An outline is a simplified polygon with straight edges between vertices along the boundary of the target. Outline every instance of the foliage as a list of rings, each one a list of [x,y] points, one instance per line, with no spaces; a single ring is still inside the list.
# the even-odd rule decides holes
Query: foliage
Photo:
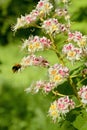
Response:
[[[9,43],[13,43],[12,40],[14,38],[12,32],[9,30],[11,30],[11,26],[15,23],[13,22],[16,21],[16,17],[17,17],[22,14],[23,16],[26,12],[26,14],[30,12],[34,7],[38,1],[38,0],[37,1],[31,0],[21,0],[21,7],[20,5],[20,1],[14,0],[0,0],[0,40],[1,38],[0,43],[1,45],[5,45]],[[85,2],[81,2],[79,3],[78,1],[72,0],[73,4],[71,6],[70,10],[71,14],[73,11],[72,17],[72,21],[77,21],[77,24],[72,27],[77,28],[78,25],[80,27],[78,27],[83,33],[87,33],[86,32],[85,28],[87,19],[86,18],[86,7],[87,9],[86,4],[87,4],[85,0],[83,1]],[[20,30],[17,35],[17,38],[16,35],[14,40],[18,39],[19,36],[19,39],[22,35],[24,37],[28,37],[29,32],[30,33],[33,33],[32,30],[33,30],[32,27],[30,32],[30,29],[27,29],[27,33],[26,30],[22,30],[22,31]],[[80,22],[84,22],[84,25],[80,24]],[[74,5],[76,6],[73,6]]]
[[[11,31],[11,27],[14,23],[15,20],[16,22],[16,17],[19,15],[27,13],[31,12],[30,11],[35,5],[37,1],[25,0],[21,0],[21,2],[16,0],[0,0],[0,33],[1,39],[0,37],[1,41],[0,39],[0,44],[5,45],[9,43],[10,42],[12,42],[13,36],[12,32]],[[21,32],[20,30],[20,33],[19,38],[20,36],[21,35],[23,35],[27,32],[21,33]],[[21,4],[21,6],[19,5]],[[26,9],[26,13],[25,11]],[[28,31],[29,33],[29,30]]]
[[[13,31],[15,32],[21,28],[35,27],[41,30],[41,32],[42,36],[29,36],[29,38],[25,40],[23,40],[22,50],[26,49],[28,53],[27,56],[24,57],[19,64],[15,64],[12,69],[14,73],[26,68],[30,66],[36,66],[43,67],[47,69],[48,75],[47,80],[45,79],[44,81],[40,80],[32,83],[30,87],[29,87],[24,91],[28,92],[32,92],[33,94],[37,94],[41,89],[43,93],[48,94],[50,93],[55,95],[55,99],[51,104],[49,109],[48,114],[52,119],[55,122],[62,123],[65,119],[65,121],[70,118],[69,123],[70,121],[70,129],[76,129],[73,124],[73,123],[76,118],[71,118],[74,117],[71,113],[72,110],[74,113],[76,108],[81,108],[80,112],[84,109],[86,112],[87,102],[87,85],[85,81],[86,81],[87,77],[87,61],[86,63],[87,57],[87,36],[78,31],[72,31],[71,29],[71,25],[72,27],[70,16],[68,11],[68,7],[70,2],[69,0],[54,1],[44,0],[45,1],[40,0],[36,6],[36,8],[26,15],[21,15],[21,17],[17,18],[17,22],[13,27]],[[47,50],[48,52],[48,49],[54,51],[58,59],[58,63],[51,65],[48,60],[41,56],[38,56],[36,52],[41,51]],[[76,67],[72,70],[68,65],[67,59],[68,60],[70,61],[69,66],[71,63],[72,67],[78,60],[79,64],[78,71]],[[58,42],[61,43],[62,41],[62,46],[59,47],[57,44]],[[57,2],[60,8],[57,8],[56,3],[57,5]],[[81,63],[81,58],[83,61],[83,66]],[[69,89],[65,91],[65,87],[69,88]],[[71,116],[67,116],[70,112]],[[68,128],[67,124],[66,127],[63,128]],[[60,36],[59,40],[58,36]],[[64,37],[62,40],[62,36]],[[72,121],[72,126],[71,124]]]
[[[24,94],[23,88],[17,87],[16,89],[16,87],[12,85],[7,83],[3,83],[1,87],[0,98],[1,96],[2,100],[0,100],[0,130],[13,130],[17,129],[22,130],[29,130],[27,129],[35,130],[33,129],[39,130],[37,129],[45,130],[46,128],[49,130],[58,130],[56,129],[63,130],[85,130],[87,127],[87,122],[86,124],[87,118],[87,114],[85,110],[83,109],[77,108],[73,111],[70,112],[66,117],[66,121],[62,121],[61,123],[55,123],[55,124],[50,121],[48,117],[44,117],[46,116],[46,112],[49,105],[50,99],[50,95],[45,97],[40,95],[29,95],[25,93]],[[38,107],[37,105],[38,103]]]

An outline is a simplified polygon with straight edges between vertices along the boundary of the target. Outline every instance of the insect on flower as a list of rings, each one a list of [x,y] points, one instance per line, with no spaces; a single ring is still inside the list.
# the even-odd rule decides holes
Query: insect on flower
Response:
[[[21,68],[22,67],[21,64],[15,64],[12,68],[13,73],[18,72]]]

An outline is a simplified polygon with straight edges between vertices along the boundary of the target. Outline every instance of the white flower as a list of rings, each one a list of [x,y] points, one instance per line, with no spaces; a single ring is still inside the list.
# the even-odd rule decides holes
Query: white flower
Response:
[[[40,89],[41,90],[43,91],[41,92],[48,93],[52,90],[55,88],[53,87],[55,87],[53,82],[45,81],[38,80],[40,81],[36,81],[36,83],[32,83],[30,87],[25,90],[27,92],[38,93]]]
[[[37,57],[34,55],[31,55],[24,57],[21,62],[22,67],[24,68],[30,66],[38,66],[45,67],[49,67],[49,63],[46,59],[41,56]]]
[[[58,20],[54,18],[50,18],[50,19],[45,20],[42,25],[42,27],[45,31],[46,29],[46,33],[52,33],[50,34],[55,33],[53,34],[59,33],[59,25]]]
[[[49,75],[49,77],[50,81],[55,83],[55,85],[60,84],[62,82],[63,82],[64,79],[68,77],[66,76],[69,76],[69,69],[67,67],[63,66],[60,64],[55,64],[55,65],[50,67],[48,71]]]
[[[51,104],[51,105],[48,112],[49,113],[49,117],[50,115],[51,117],[54,122],[58,119],[59,122],[61,118],[62,120],[62,116],[64,118],[66,114],[67,113],[71,110],[75,108],[75,104],[73,100],[69,99],[69,97],[67,96],[60,98],[52,103]]]
[[[36,8],[39,12],[40,17],[41,16],[45,16],[43,15],[50,14],[48,13],[52,10],[53,6],[49,1],[50,0],[40,0],[37,5]]]
[[[80,87],[80,91],[79,89],[78,93],[81,99],[82,103],[87,104],[87,86],[84,85],[81,89]]]
[[[32,12],[29,12],[31,13],[24,16],[21,16],[21,18],[17,18],[17,22],[13,27],[13,31],[16,31],[21,28],[27,27],[32,25],[33,23],[34,22],[38,19],[39,13],[37,10],[32,10]]]
[[[39,36],[32,36],[27,39],[29,40],[25,40],[22,46],[22,50],[23,49],[27,47],[28,51],[31,53],[33,53],[37,51],[42,51],[47,48],[50,48],[51,47],[51,43],[50,39],[48,39],[45,37],[44,36],[40,38]]]
[[[62,52],[66,55],[67,59],[71,61],[80,60],[80,59],[82,55],[82,49],[81,48],[73,47],[75,46],[71,43],[67,44],[65,44],[62,50]]]

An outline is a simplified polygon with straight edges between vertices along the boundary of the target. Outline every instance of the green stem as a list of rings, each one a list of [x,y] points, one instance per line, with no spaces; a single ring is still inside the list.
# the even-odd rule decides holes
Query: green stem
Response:
[[[57,47],[51,34],[49,34],[50,40],[51,38],[52,44],[53,50],[54,50],[57,56],[60,61],[60,62],[63,66],[65,64],[64,61],[61,56],[59,52],[58,51]],[[76,86],[73,81],[72,79],[73,77],[74,76],[70,77],[69,75],[68,80],[73,90],[74,94],[79,101],[81,105],[81,102],[77,91]],[[61,95],[63,94],[53,92],[55,95],[64,96],[66,95]],[[76,76],[76,75],[75,74],[75,76]]]
[[[86,79],[87,79],[87,77],[84,78],[77,83],[77,85],[78,85]]]
[[[58,92],[53,90],[52,92],[54,95],[63,97],[67,95],[61,94]]]
[[[53,50],[54,50],[57,56],[60,61],[61,64],[64,65],[65,65],[64,61],[59,52],[58,53],[58,49],[55,43],[54,44],[54,40],[51,34],[49,34],[50,40],[51,38],[52,44]]]
[[[42,27],[34,23],[33,25],[32,23],[32,27],[34,27],[42,29]]]
[[[50,0],[54,8],[55,11],[56,5],[55,0]]]
[[[84,105],[82,103],[77,106],[75,107],[78,108],[83,106]]]
[[[80,101],[79,95],[78,95],[77,91],[76,86],[73,81],[71,77],[68,77],[68,80],[73,90],[74,94],[79,101]]]
[[[70,78],[74,78],[82,75],[80,74],[76,74],[78,75],[71,75]]]
[[[61,56],[60,57],[60,53],[57,51],[56,50],[56,54],[59,59],[61,64],[64,65],[65,65],[65,64]]]

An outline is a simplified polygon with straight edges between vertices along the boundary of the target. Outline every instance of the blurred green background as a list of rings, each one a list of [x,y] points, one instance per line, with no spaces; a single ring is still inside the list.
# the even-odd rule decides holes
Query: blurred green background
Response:
[[[22,1],[14,0],[0,0],[0,130],[65,130],[67,129],[63,126],[62,125],[61,129],[57,123],[56,124],[52,123],[52,122],[47,115],[47,112],[50,105],[54,97],[51,97],[51,95],[43,95],[39,93],[39,94],[34,95],[25,93],[24,90],[27,87],[34,81],[41,79],[45,79],[47,76],[45,72],[46,72],[46,70],[38,67],[32,67],[28,68],[22,72],[21,73],[13,74],[11,69],[12,67],[15,63],[19,63],[24,54],[20,49],[21,41],[22,38],[28,38],[28,35],[33,33],[37,34],[38,32],[39,31],[33,32],[32,33],[32,28],[25,29],[21,29],[14,35],[12,31],[11,30],[11,26],[16,23],[16,18],[21,16],[22,13],[24,15],[29,13],[34,8],[38,1],[39,0],[20,0]],[[87,34],[87,0],[80,1],[76,0],[72,0],[72,2],[69,9],[70,11],[72,22],[72,29],[81,31],[83,34]],[[43,55],[44,55],[45,58],[49,59],[49,60],[52,64],[56,62],[57,58],[54,53],[50,51],[43,52],[39,53]],[[74,129],[72,128],[72,130],[76,130]]]

